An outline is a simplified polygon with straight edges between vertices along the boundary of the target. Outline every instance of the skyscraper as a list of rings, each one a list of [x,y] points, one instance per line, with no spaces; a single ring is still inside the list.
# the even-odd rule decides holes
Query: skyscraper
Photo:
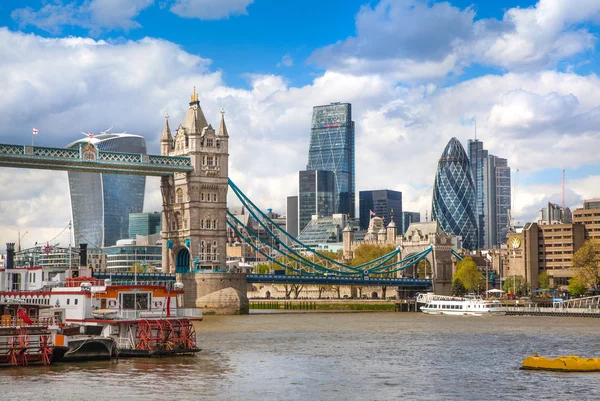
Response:
[[[432,213],[432,220],[437,221],[443,231],[462,237],[463,247],[472,250],[478,247],[478,226],[476,216],[474,184],[471,175],[469,161],[465,150],[456,138],[452,138],[446,146],[438,163],[433,192]]]
[[[160,233],[161,229],[162,214],[158,212],[152,213],[131,213],[129,216],[129,239],[135,239],[136,235],[147,236]]]
[[[355,167],[354,142],[355,132],[351,112],[351,103],[333,103],[325,106],[315,106],[313,110],[311,135],[307,170],[325,170],[332,171],[335,175],[334,213],[349,214],[353,219],[355,215]]]
[[[146,177],[132,175],[75,172],[68,172],[72,213],[74,239],[75,247],[82,243],[88,243],[91,249],[114,245],[120,239],[127,238],[129,233],[129,213],[142,213],[143,206]],[[88,138],[83,138],[68,144],[66,148],[78,148],[91,142],[98,150],[142,154],[147,154],[145,137],[128,134],[115,134],[107,133]]]
[[[359,210],[360,226],[364,231],[368,228],[371,216],[371,210],[377,216],[383,218],[386,225],[393,219],[397,227],[402,227],[402,192],[390,190],[374,190],[370,191],[359,191]]]
[[[402,234],[405,234],[410,224],[420,222],[420,213],[416,212],[403,212],[402,215]]]
[[[299,216],[298,211],[298,196],[287,196],[286,219],[286,231],[294,237],[297,237],[299,233],[298,226],[299,226],[298,219]]]
[[[477,139],[468,141],[469,161],[471,174],[475,185],[475,189],[478,230],[478,243],[480,248],[492,248],[504,243],[510,222],[511,192],[511,184],[510,169],[506,159],[489,154],[483,147],[483,143]]]
[[[298,234],[301,233],[305,226],[310,222],[313,215],[326,216],[334,215],[335,177],[333,171],[316,170],[299,171],[299,185],[298,208],[299,212],[298,225]]]

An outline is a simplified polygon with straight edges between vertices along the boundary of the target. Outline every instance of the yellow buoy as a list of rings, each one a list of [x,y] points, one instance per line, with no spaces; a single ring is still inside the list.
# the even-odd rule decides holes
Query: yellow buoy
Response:
[[[532,370],[564,371],[567,372],[583,372],[600,371],[600,358],[583,358],[574,355],[570,356],[562,356],[552,359],[538,356],[536,353],[534,355],[526,358],[523,362],[521,369]]]

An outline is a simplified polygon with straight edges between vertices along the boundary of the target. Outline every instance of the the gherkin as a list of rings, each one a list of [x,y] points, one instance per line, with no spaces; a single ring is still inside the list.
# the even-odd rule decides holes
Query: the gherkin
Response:
[[[439,161],[433,190],[432,219],[438,222],[442,230],[462,237],[462,243],[464,248],[473,250],[478,248],[478,230],[477,226],[474,183],[470,173],[468,157],[462,145],[456,138],[452,138],[447,145]]]

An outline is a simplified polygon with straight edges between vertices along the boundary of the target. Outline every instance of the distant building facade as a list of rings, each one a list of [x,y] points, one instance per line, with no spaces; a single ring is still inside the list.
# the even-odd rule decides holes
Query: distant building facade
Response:
[[[143,208],[146,177],[133,175],[77,172],[68,171],[68,175],[75,247],[82,243],[88,243],[90,247],[97,248],[116,244],[118,240],[129,236],[129,213],[141,213]],[[128,134],[115,134],[107,133],[88,138],[84,138],[68,144],[66,148],[77,149],[86,145],[91,142],[98,150],[142,154],[147,154],[145,137]]]
[[[335,175],[332,171],[320,170],[308,170],[299,172],[298,219],[298,230],[300,233],[310,221],[313,215],[326,216],[332,216],[335,212]]]
[[[414,212],[403,212],[402,215],[402,226],[401,224],[402,230],[402,234],[406,233],[407,230],[411,223],[419,223],[420,221],[420,213]]]
[[[307,170],[325,170],[333,172],[335,181],[334,207],[333,213],[349,214],[352,219],[355,215],[355,126],[352,120],[351,103],[333,103],[329,105],[313,107],[311,134]]]
[[[129,216],[129,234],[128,238],[132,239],[136,237],[136,235],[148,236],[149,235],[160,233],[161,227],[162,214],[158,212],[152,213],[131,213]]]
[[[572,214],[569,208],[564,209],[560,206],[556,204],[548,202],[547,206],[539,210],[537,223],[540,225],[563,224],[567,224],[572,222]]]
[[[124,239],[117,241],[116,245],[101,249],[105,259],[106,270],[116,272],[129,272],[135,269],[139,272],[146,271],[154,271],[162,269],[162,246],[160,242],[160,234],[154,234],[149,236],[138,236],[133,239]]]
[[[299,219],[298,200],[298,196],[287,196],[286,213],[286,231],[294,237],[297,237],[299,233]]]
[[[437,221],[441,229],[445,232],[462,237],[462,245],[467,249],[472,250],[478,248],[478,227],[476,213],[474,184],[472,179],[468,157],[463,147],[456,138],[452,138],[445,148],[439,161],[434,184],[432,208],[432,220]]]
[[[375,216],[382,217],[386,224],[393,220],[399,228],[402,224],[402,192],[390,190],[381,190],[359,191],[359,210],[360,226],[362,230],[368,229],[371,216],[371,212],[375,213]]]

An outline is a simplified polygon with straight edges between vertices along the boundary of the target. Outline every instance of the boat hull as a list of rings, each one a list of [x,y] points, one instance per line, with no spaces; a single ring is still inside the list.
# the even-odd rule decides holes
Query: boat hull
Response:
[[[600,358],[582,358],[578,356],[559,356],[561,357],[551,359],[534,355],[525,359],[520,369],[527,370],[560,371],[563,372],[591,372],[600,371]]]
[[[69,351],[64,355],[63,362],[79,362],[101,360],[108,360],[117,357],[117,347],[114,339],[100,336],[87,336],[85,337],[73,337],[69,339]]]

